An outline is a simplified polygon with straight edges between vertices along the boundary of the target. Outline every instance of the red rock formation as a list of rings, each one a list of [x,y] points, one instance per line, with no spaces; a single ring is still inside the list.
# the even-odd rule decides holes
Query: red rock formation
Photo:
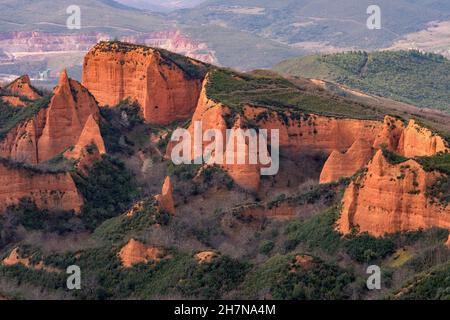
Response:
[[[369,142],[359,138],[344,154],[337,151],[333,151],[325,164],[320,177],[320,183],[329,183],[337,181],[341,178],[345,177],[349,177],[353,175],[362,168],[367,165],[374,153],[374,150]]]
[[[248,119],[256,121],[260,129],[278,129],[280,134],[280,148],[285,152],[293,154],[322,152],[328,154],[334,151],[345,152],[352,146],[357,139],[362,139],[372,144],[383,126],[382,122],[368,120],[346,119],[336,118],[310,114],[306,114],[297,119],[288,112],[286,114],[288,122],[286,123],[275,113],[264,108],[248,106],[245,110],[245,115]]]
[[[198,253],[194,256],[198,263],[201,264],[208,264],[212,263],[214,259],[218,257],[218,255],[216,252],[210,251],[203,251],[205,252],[200,252]]]
[[[83,200],[77,189],[70,173],[42,173],[29,169],[21,168],[18,166],[3,161],[0,164],[0,213],[4,211],[8,206],[16,204],[23,198],[30,198],[39,209],[59,210],[63,210],[67,211],[72,210],[79,213],[83,204]]]
[[[258,165],[227,164],[226,155],[227,142],[225,141],[227,126],[225,118],[229,112],[229,108],[219,103],[213,101],[208,98],[206,90],[209,79],[206,77],[203,84],[198,103],[193,116],[190,127],[188,129],[193,140],[195,133],[194,127],[197,122],[201,122],[202,126],[202,135],[209,130],[218,130],[224,138],[222,166],[237,185],[246,190],[254,192],[258,190],[260,182],[260,169]],[[241,120],[238,116],[233,126],[236,129],[241,127]],[[238,147],[236,143],[234,153],[235,160],[237,158]],[[248,146],[246,146],[244,158],[248,160]],[[194,159],[194,145],[192,140],[192,147],[191,158]],[[212,142],[203,142],[203,148],[205,148]],[[169,146],[167,154],[170,155],[172,145]],[[215,152],[212,157],[218,156]]]
[[[175,213],[175,209],[173,197],[173,190],[171,182],[170,177],[166,177],[162,189],[162,193],[159,195],[155,196],[157,202],[160,209],[170,214],[174,215]]]
[[[338,222],[338,228],[341,233],[348,234],[355,228],[361,232],[367,232],[376,236],[381,236],[387,233],[416,230],[422,228],[438,227],[450,229],[450,206],[444,207],[436,204],[432,204],[426,194],[428,187],[434,183],[439,175],[438,173],[424,171],[420,164],[413,160],[396,165],[390,164],[384,157],[382,151],[378,151],[368,166],[367,172],[351,183],[344,195],[341,216]]]
[[[406,157],[429,156],[435,155],[436,153],[450,151],[444,139],[438,135],[434,134],[428,129],[420,126],[413,120],[411,120],[408,125],[403,132],[399,142],[398,152]]]
[[[66,71],[63,71],[49,106],[46,111],[46,123],[38,142],[38,149],[39,161],[45,161],[64,151],[68,148],[75,145],[78,141],[87,121],[91,116],[98,120],[99,112],[95,99],[90,95],[88,91],[77,82],[68,78]]]
[[[19,249],[15,248],[10,252],[9,256],[5,258],[2,262],[2,265],[7,266],[11,266],[20,264],[28,268],[36,270],[43,270],[49,272],[60,272],[62,271],[52,267],[50,267],[45,265],[43,261],[38,262],[40,263],[35,264],[31,264],[30,259],[31,258],[25,257],[21,257],[19,253]]]
[[[50,103],[48,107],[39,111],[34,117],[23,123],[21,123],[9,132],[4,140],[0,142],[0,157],[9,158],[15,161],[30,163],[34,164],[48,160],[67,150],[69,147],[84,143],[91,140],[95,142],[101,153],[104,152],[104,145],[98,130],[98,126],[93,124],[92,120],[98,123],[99,115],[99,110],[95,100],[84,87],[77,82],[68,78],[67,73],[63,71]],[[91,119],[90,123],[87,119]]]
[[[77,168],[83,173],[86,174],[85,169],[91,167],[94,162],[101,159],[101,155],[105,154],[106,150],[99,126],[93,115],[90,115],[76,144],[72,149],[65,152],[64,155],[66,158],[78,160]]]
[[[12,93],[12,94],[26,97],[31,100],[35,100],[39,98],[40,96],[32,86],[31,83],[30,79],[28,75],[24,75],[14,81],[10,84],[5,87],[5,89]]]
[[[383,126],[379,132],[373,144],[373,148],[379,149],[383,147],[387,147],[391,151],[398,152],[398,148],[399,142],[405,128],[403,121],[399,119],[390,116],[386,116],[384,120]]]
[[[91,50],[85,57],[83,71],[83,83],[102,105],[114,106],[126,98],[130,98],[139,102],[144,117],[147,122],[154,124],[167,124],[181,119],[185,119],[191,116],[197,103],[201,88],[202,79],[192,79],[175,63],[163,57],[159,51],[148,47],[136,46],[120,43],[100,43]]]
[[[298,255],[295,257],[295,261],[291,264],[290,272],[294,272],[293,273],[297,272],[297,269],[300,268],[302,269],[309,270],[315,267],[314,259],[312,256],[306,255]]]
[[[148,246],[138,241],[131,239],[120,251],[118,254],[123,266],[126,268],[130,268],[135,265],[142,263],[146,264],[150,262],[159,262],[163,257],[163,252],[159,249],[155,247]]]
[[[26,106],[26,103],[22,101],[19,97],[15,96],[1,96],[1,98],[3,101],[3,102],[15,107],[22,107]]]

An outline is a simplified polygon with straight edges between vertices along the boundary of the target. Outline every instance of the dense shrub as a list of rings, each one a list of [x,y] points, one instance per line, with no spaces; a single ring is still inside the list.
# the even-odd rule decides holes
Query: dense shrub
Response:
[[[86,225],[93,229],[106,220],[122,213],[129,208],[137,193],[137,188],[132,175],[126,168],[123,162],[109,156],[104,156],[101,161],[94,164],[86,177],[76,176],[75,181],[79,190],[85,199],[85,203],[81,217]]]
[[[363,234],[356,236],[352,237],[346,241],[345,245],[346,251],[350,256],[350,257],[358,262],[363,263],[368,263],[375,260],[381,259],[394,253],[395,249],[395,243],[391,240],[387,238],[376,238],[371,236],[367,234]]]

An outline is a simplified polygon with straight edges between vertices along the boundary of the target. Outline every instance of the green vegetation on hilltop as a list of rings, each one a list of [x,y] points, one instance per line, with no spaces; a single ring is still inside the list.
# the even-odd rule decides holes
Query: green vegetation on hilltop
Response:
[[[247,104],[258,106],[266,107],[280,114],[290,111],[297,114],[308,113],[339,117],[344,117],[360,119],[382,119],[384,115],[379,111],[359,103],[350,101],[333,95],[331,96],[314,92],[310,92],[288,80],[279,76],[266,74],[260,75],[239,73],[226,69],[218,69],[212,72],[207,88],[207,93],[208,97],[229,107],[236,113],[242,113],[243,107]]]
[[[274,69],[284,74],[303,77],[321,79],[339,83],[366,93],[384,97],[422,107],[450,111],[450,61],[442,56],[429,53],[423,53],[416,51],[384,51],[369,53],[360,51],[326,55],[295,58],[280,63]]]
[[[115,52],[126,53],[130,51],[139,49],[145,57],[156,51],[160,54],[163,59],[162,63],[172,65],[172,64],[183,70],[187,79],[203,79],[212,66],[185,56],[160,48],[153,48],[148,46],[118,41],[102,41],[96,45],[94,49],[103,52]],[[121,61],[122,65],[125,61]]]

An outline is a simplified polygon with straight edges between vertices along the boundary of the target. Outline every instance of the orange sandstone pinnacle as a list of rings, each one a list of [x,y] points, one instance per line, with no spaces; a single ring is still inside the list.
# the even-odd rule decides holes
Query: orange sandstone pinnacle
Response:
[[[172,215],[176,214],[175,213],[175,209],[173,197],[173,190],[171,181],[170,177],[166,177],[162,189],[162,193],[156,196],[155,198],[158,203],[159,208],[164,211]]]

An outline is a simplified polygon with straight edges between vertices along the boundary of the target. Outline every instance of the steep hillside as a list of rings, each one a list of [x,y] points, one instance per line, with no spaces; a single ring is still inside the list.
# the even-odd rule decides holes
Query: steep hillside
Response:
[[[422,107],[450,111],[449,97],[450,87],[450,61],[442,56],[422,53],[415,51],[399,51],[395,52],[385,51],[372,53],[358,52],[352,52],[330,55],[303,57],[285,61],[275,66],[274,70],[286,75],[320,79],[335,82],[363,92],[396,100]]]

